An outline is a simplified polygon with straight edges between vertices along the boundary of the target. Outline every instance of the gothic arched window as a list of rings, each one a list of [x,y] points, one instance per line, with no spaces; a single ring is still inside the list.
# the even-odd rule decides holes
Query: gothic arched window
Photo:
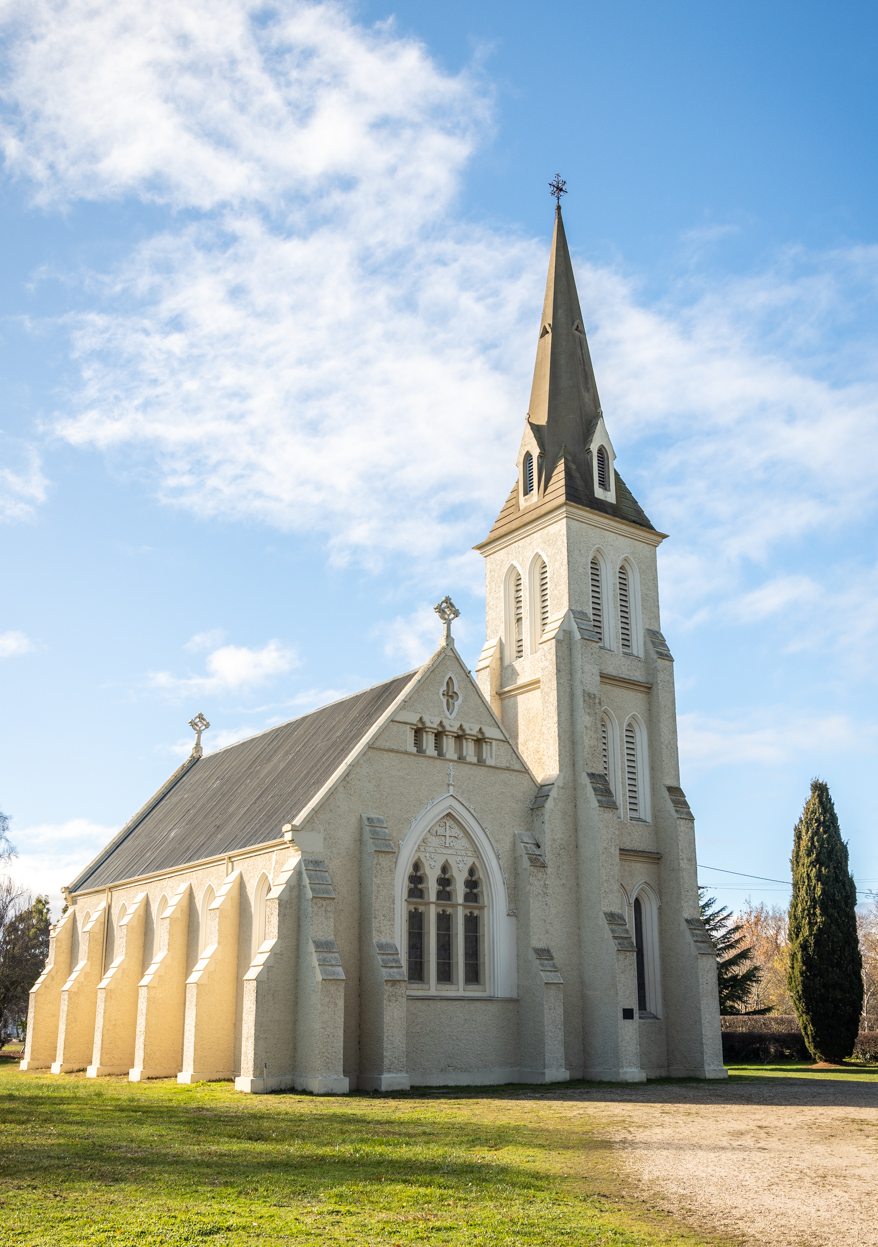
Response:
[[[631,608],[629,575],[627,567],[623,564],[619,567],[618,576],[619,610],[620,616],[620,644],[622,652],[631,654],[632,650],[632,637]]]
[[[534,461],[531,453],[527,451],[523,463],[523,492],[525,496],[529,495],[533,492],[534,484]]]
[[[441,993],[485,990],[485,950],[486,906],[481,870],[477,862],[459,854],[441,861],[434,878],[434,886],[428,886],[421,858],[416,859],[409,871],[406,900],[407,979],[412,988]],[[437,840],[443,834],[450,840],[457,826],[451,823],[452,830],[430,832]],[[432,854],[422,846],[426,861]]]
[[[607,590],[607,573],[603,556],[596,551],[591,558],[589,568],[589,581],[592,623],[598,637],[599,644],[606,649],[613,649],[612,634],[609,607],[609,596]]]
[[[523,588],[521,574],[517,567],[513,566],[506,572],[505,589],[505,612],[506,634],[506,661],[511,662],[524,656],[524,633]]]
[[[266,938],[267,918],[267,899],[272,886],[267,875],[263,873],[258,881],[255,889],[253,902],[252,953],[254,957]]]
[[[638,1003],[638,1011],[642,1018],[658,1018],[661,1011],[660,971],[658,920],[658,905],[654,894],[647,883],[639,886],[632,905],[633,913],[634,937],[636,948],[636,968]]]
[[[648,755],[645,729],[638,719],[632,716],[626,724],[624,734],[624,756],[625,788],[627,803],[627,818],[633,821],[650,821],[649,806]]]
[[[621,812],[622,796],[619,783],[618,746],[618,728],[615,720],[609,711],[603,710],[601,717],[601,744],[603,772],[612,791]]]

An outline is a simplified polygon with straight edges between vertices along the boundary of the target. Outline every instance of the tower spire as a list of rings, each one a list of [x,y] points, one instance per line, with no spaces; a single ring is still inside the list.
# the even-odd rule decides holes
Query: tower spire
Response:
[[[615,454],[604,419],[586,335],[559,201],[567,188],[557,174],[549,189],[556,200],[554,230],[528,411],[519,456],[519,477],[485,542],[475,547],[480,550],[496,538],[562,504],[574,504],[651,530],[653,526],[614,468]]]
[[[547,473],[551,475],[564,447],[582,476],[586,477],[586,454],[596,424],[601,415],[601,406],[583,322],[560,204],[555,210],[555,223],[528,414],[531,425],[542,426],[542,437]]]

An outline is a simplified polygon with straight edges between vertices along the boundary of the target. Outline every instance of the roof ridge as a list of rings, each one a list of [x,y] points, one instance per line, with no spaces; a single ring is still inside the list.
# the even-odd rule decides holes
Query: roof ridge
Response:
[[[345,701],[369,692],[406,677],[413,677],[422,668],[415,668],[410,671],[391,677],[345,695],[330,702],[325,703],[289,720],[285,720],[205,754],[205,757],[215,756],[228,750],[282,728],[337,705]]]

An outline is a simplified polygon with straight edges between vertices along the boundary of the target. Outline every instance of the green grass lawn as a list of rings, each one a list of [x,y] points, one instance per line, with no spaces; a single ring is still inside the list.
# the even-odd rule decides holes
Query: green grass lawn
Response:
[[[878,1065],[872,1065],[853,1063],[842,1068],[820,1070],[814,1069],[811,1063],[783,1062],[774,1062],[765,1064],[728,1064],[727,1068],[731,1080],[786,1077],[805,1078],[812,1080],[829,1080],[858,1081],[878,1083]]]
[[[582,1117],[573,1128],[546,1100],[516,1098],[503,1091],[413,1093],[397,1096],[316,1097],[294,1094],[244,1096],[225,1084],[182,1086],[170,1081],[133,1085],[124,1080],[20,1073],[5,1062],[0,1071],[0,1211],[4,1247],[91,1245],[288,1243],[305,1244],[484,1244],[526,1246],[558,1243],[698,1247],[709,1241],[628,1196],[613,1169],[612,1151]]]

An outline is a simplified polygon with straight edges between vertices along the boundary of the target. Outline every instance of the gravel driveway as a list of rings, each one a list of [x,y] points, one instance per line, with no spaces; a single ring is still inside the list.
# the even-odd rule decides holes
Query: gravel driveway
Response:
[[[732,1080],[723,1084],[650,1084],[630,1088],[612,1087],[557,1094],[562,1115],[598,1120],[598,1134],[614,1143],[623,1165],[650,1203],[682,1217],[695,1228],[763,1247],[878,1245],[878,1082],[856,1081],[841,1079],[769,1078],[757,1081]]]

